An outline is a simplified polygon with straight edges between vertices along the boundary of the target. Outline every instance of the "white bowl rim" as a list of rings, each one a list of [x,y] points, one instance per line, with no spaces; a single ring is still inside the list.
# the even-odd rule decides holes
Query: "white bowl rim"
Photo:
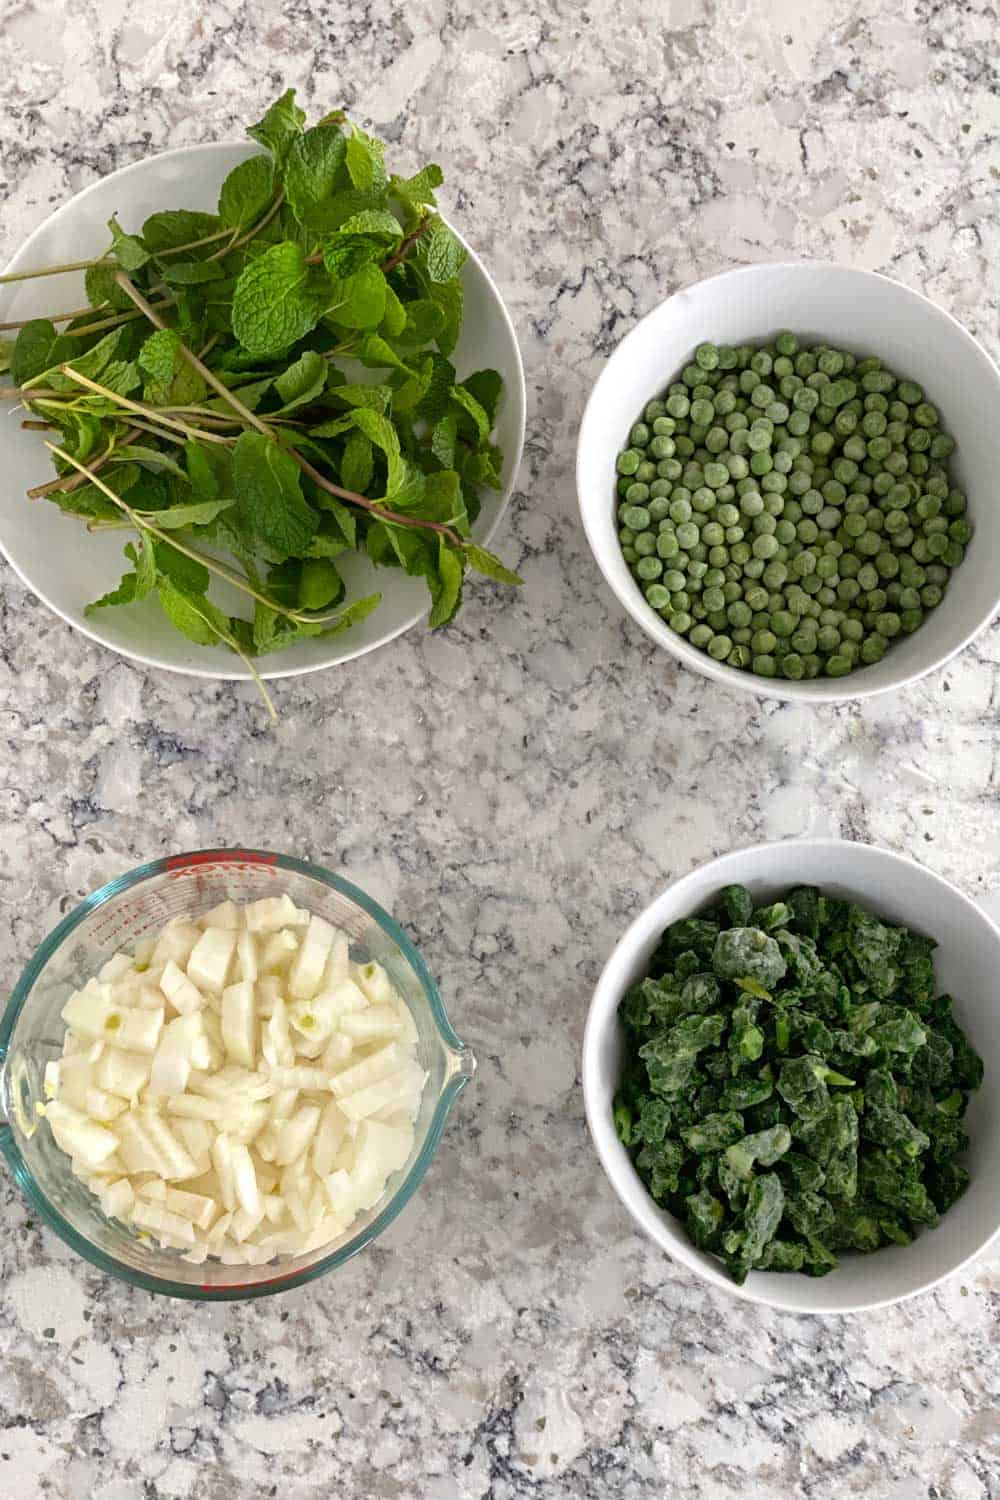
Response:
[[[182,666],[141,651],[110,643],[87,625],[72,617],[27,575],[9,553],[0,531],[0,552],[29,591],[70,627],[103,648],[146,667],[210,681],[253,681],[253,675],[244,668],[220,671],[194,665]],[[35,227],[4,268],[7,273],[16,268],[45,229],[85,201],[94,192],[111,180],[120,180],[157,162],[234,147],[253,149],[253,143],[236,138],[194,143],[148,154],[96,179],[57,207]],[[500,291],[479,255],[449,220],[445,219],[490,289],[508,332],[516,355],[516,384],[520,412],[515,455],[510,478],[497,508],[496,516],[481,538],[482,545],[488,545],[504,517],[513,494],[523,452],[526,427],[527,390],[522,357],[515,326]],[[381,648],[418,624],[428,611],[423,608],[378,641],[358,647],[331,661],[293,667],[261,668],[258,675],[268,681],[298,677],[338,667]]]
[[[601,1165],[616,1196],[640,1230],[666,1254],[709,1283],[745,1301],[781,1311],[825,1317],[855,1314],[899,1304],[936,1288],[978,1259],[1000,1237],[1000,1211],[996,1226],[975,1249],[949,1269],[900,1295],[860,1301],[834,1308],[817,1308],[794,1295],[793,1288],[807,1278],[792,1273],[784,1278],[791,1290],[787,1297],[764,1296],[746,1283],[738,1286],[722,1269],[707,1269],[696,1257],[693,1246],[685,1241],[683,1228],[668,1232],[653,1216],[654,1203],[642,1185],[651,1211],[644,1219],[618,1190],[619,1167],[608,1150],[617,1139],[612,1121],[597,1113],[592,1095],[598,1044],[604,1028],[598,1024],[598,1011],[608,993],[621,994],[620,971],[625,968],[634,937],[645,926],[650,910],[669,892],[677,894],[697,877],[714,870],[722,877],[728,864],[785,845],[821,850],[850,849],[866,859],[870,852],[915,871],[969,908],[991,931],[1000,947],[1000,928],[979,904],[944,877],[910,857],[876,844],[840,838],[795,838],[760,842],[729,851],[698,864],[665,885],[639,913],[616,944],[597,981],[587,1016],[582,1049],[581,1081],[587,1125]]]
[[[756,697],[821,704],[866,699],[903,688],[940,669],[957,656],[990,624],[1000,611],[1000,591],[994,603],[959,642],[914,671],[879,686],[863,685],[864,668],[839,679],[815,679],[807,684],[781,678],[767,679],[717,662],[670,630],[651,609],[639,607],[637,601],[623,590],[607,570],[585,506],[582,455],[583,434],[610,380],[612,361],[677,294],[707,287],[723,279],[750,276],[763,269],[795,272],[804,269],[834,271],[889,284],[946,324],[986,360],[994,375],[1000,396],[1000,368],[983,346],[954,315],[921,292],[881,272],[868,270],[841,262],[800,258],[788,260],[750,262],[729,268],[678,287],[652,309],[617,343],[595,382],[581,419],[577,447],[576,481],[578,504],[587,541],[606,583],[634,621],[654,643],[674,654],[683,664],[702,675]]]

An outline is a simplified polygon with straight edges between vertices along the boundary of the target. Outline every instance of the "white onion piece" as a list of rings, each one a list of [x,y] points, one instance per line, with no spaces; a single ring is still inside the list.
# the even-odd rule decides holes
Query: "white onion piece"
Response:
[[[222,1037],[227,1053],[237,1062],[249,1068],[253,1068],[255,1061],[257,1025],[253,982],[245,979],[224,988],[222,996]]]
[[[151,958],[151,967],[160,964],[166,965],[170,961],[181,967],[186,966],[192,952],[200,937],[199,927],[183,918],[178,918],[170,922],[156,941]]]
[[[202,934],[192,952],[187,965],[187,975],[198,987],[212,995],[220,995],[227,983],[236,945],[236,932],[209,926]]]
[[[231,901],[226,900],[213,908],[198,919],[198,924],[201,928],[207,930],[213,928],[237,932],[244,926],[244,919],[241,910]]]
[[[319,989],[333,944],[335,933],[333,927],[322,918],[314,914],[311,918],[289,976],[289,992],[295,999],[310,999]]]
[[[271,935],[265,943],[259,957],[259,968],[265,972],[271,972],[285,969],[299,949],[299,940],[295,933],[286,928]]]
[[[249,931],[259,933],[270,933],[289,926],[306,925],[309,920],[309,913],[296,908],[293,901],[286,893],[279,897],[263,898],[248,905],[244,910],[246,925]]]
[[[355,1215],[373,1209],[410,1156],[426,1076],[417,1061],[418,1035],[408,1008],[379,964],[351,962],[349,938],[320,917],[301,911],[286,894],[239,907],[228,901],[199,917],[175,917],[156,935],[142,939],[133,955],[116,953],[65,1002],[62,1056],[46,1062],[43,1104],[38,1104],[77,1177],[95,1195],[105,1214],[197,1266],[211,1257],[226,1265],[263,1265],[280,1255],[306,1256],[348,1233]]]
[[[202,1009],[205,997],[172,957],[166,964],[160,980],[160,987],[164,995],[173,1008],[180,1014],[187,1014]]]

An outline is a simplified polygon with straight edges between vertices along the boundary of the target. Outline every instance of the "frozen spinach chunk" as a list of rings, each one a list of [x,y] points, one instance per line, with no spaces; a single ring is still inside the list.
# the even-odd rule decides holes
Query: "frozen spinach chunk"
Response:
[[[696,1247],[720,1257],[737,1282],[754,1270],[826,1275],[842,1253],[869,1253],[889,1244],[904,1246],[947,1211],[968,1186],[969,1174],[960,1159],[969,1144],[964,1119],[970,1094],[982,1083],[983,1065],[954,1015],[952,997],[935,994],[932,938],[887,922],[853,902],[801,885],[759,906],[748,889],[732,884],[722,889],[706,911],[673,924],[663,934],[646,976],[630,987],[620,1005],[626,1051],[614,1110],[615,1129],[654,1199],[682,1222]]]
[[[777,941],[759,928],[730,928],[719,934],[714,944],[711,961],[714,974],[721,979],[728,980],[751,979],[768,990],[785,976],[787,966]]]

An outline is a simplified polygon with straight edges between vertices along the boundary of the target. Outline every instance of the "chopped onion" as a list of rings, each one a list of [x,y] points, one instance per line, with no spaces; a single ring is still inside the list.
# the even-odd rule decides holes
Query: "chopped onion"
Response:
[[[349,937],[282,894],[240,907],[228,901],[197,917],[175,917],[156,935],[141,939],[132,955],[117,952],[64,1004],[62,1054],[45,1065],[43,1114],[80,1180],[95,1194],[104,1213],[198,1266],[211,1256],[228,1265],[262,1265],[281,1255],[306,1256],[344,1235],[357,1215],[376,1207],[390,1178],[409,1161],[426,1076],[417,1061],[418,1034],[409,1010],[380,964],[351,962]]]

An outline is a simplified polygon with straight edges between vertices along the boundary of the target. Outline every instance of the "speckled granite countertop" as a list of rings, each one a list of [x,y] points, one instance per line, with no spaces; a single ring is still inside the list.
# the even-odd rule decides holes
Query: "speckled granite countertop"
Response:
[[[576,521],[572,467],[576,422],[601,360],[634,320],[680,283],[738,261],[805,253],[884,270],[938,299],[998,353],[1000,105],[995,4],[897,0],[662,0],[481,6],[421,0],[404,7],[335,0],[6,1],[0,7],[0,250],[5,255],[57,204],[99,175],[165,146],[233,135],[283,84],[298,84],[312,106],[353,105],[412,164],[433,155],[447,170],[446,205],[492,267],[520,330],[530,388],[529,443],[501,550],[518,558],[528,586],[512,601],[475,588],[458,627],[435,639],[420,630],[342,671],[277,686],[282,725],[267,732],[251,688],[146,675],[68,631],[2,569],[2,885],[5,984],[62,911],[108,877],[158,853],[223,841],[286,848],[339,867],[393,910],[420,944],[481,1064],[419,1197],[378,1246],[318,1286],[252,1305],[190,1306],[149,1299],[93,1272],[30,1219],[8,1175],[0,1173],[0,1495],[25,1500],[321,1500],[699,1496],[970,1500],[1000,1495],[1000,1362],[995,1335],[1000,1253],[916,1304],[862,1318],[815,1321],[769,1313],[710,1292],[636,1236],[598,1169],[586,1133],[576,1068],[589,989],[615,937],[668,877],[733,844],[794,834],[839,832],[910,851],[1000,913],[997,825],[998,629],[925,684],[868,705],[810,711],[730,694],[671,665],[623,616],[599,579]]]

